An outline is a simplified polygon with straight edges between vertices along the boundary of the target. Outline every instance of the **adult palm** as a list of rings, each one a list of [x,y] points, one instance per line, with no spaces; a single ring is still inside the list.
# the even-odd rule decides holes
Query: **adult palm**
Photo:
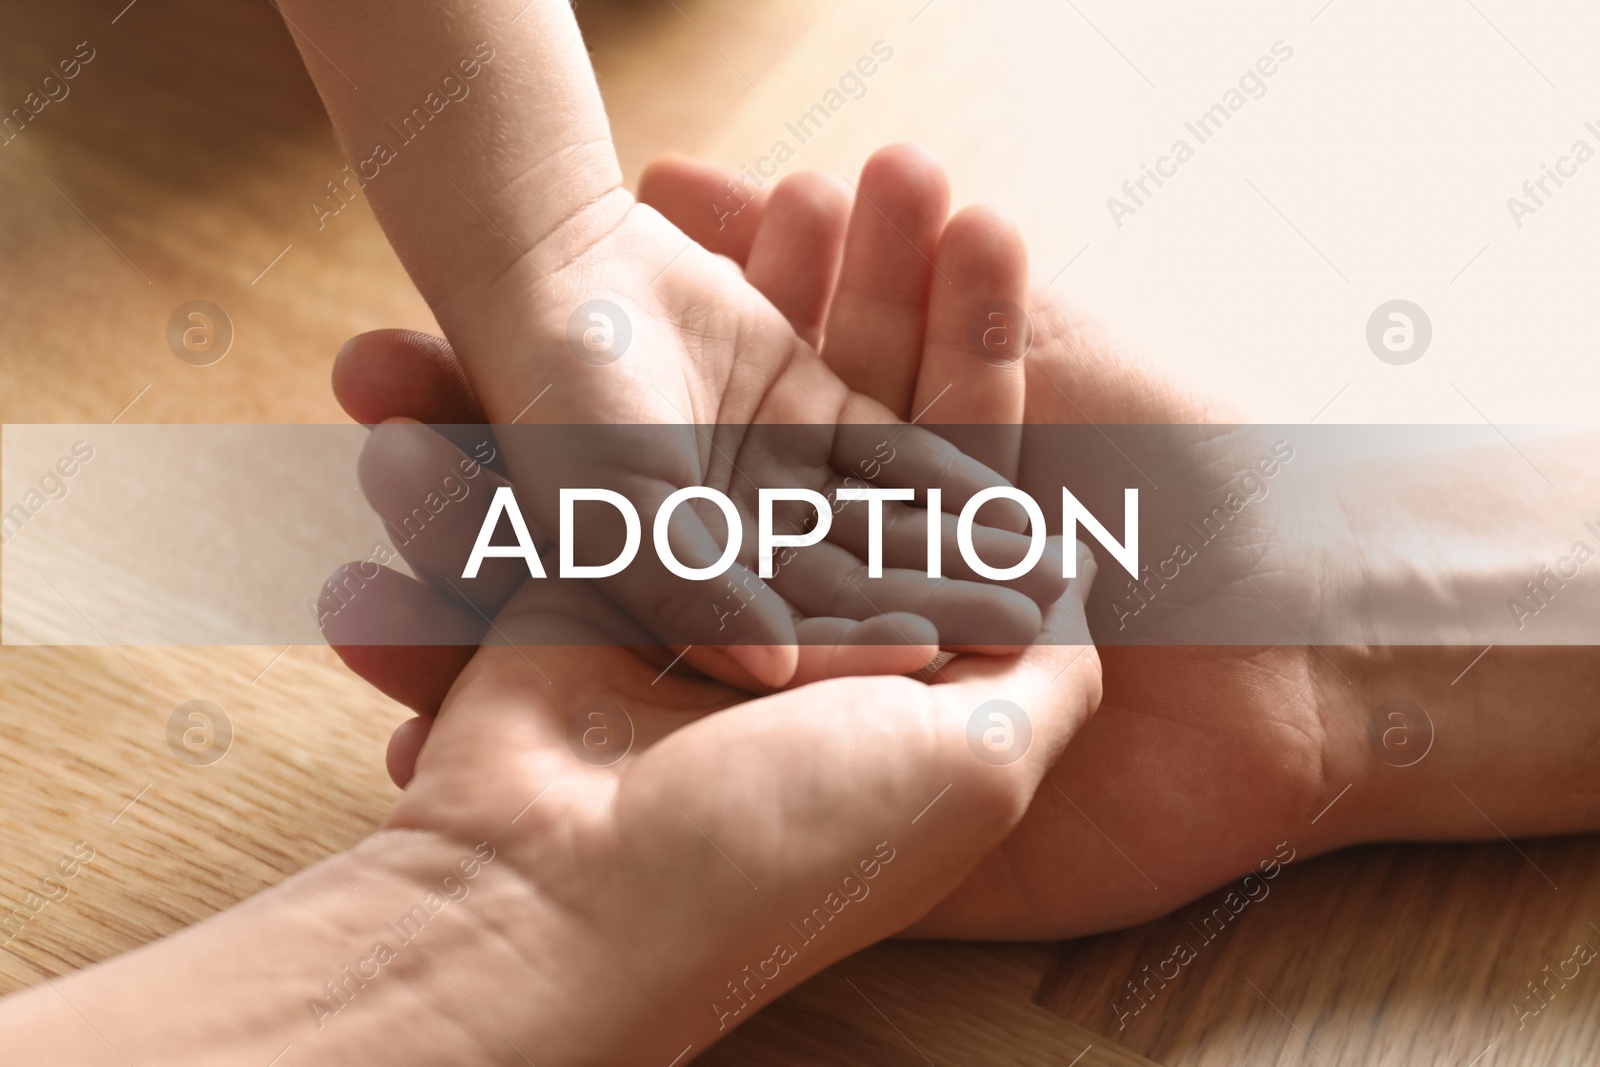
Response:
[[[1319,651],[1296,642],[1288,645],[1128,647],[1101,645],[1105,695],[1100,710],[1053,766],[1023,822],[914,932],[930,936],[1056,938],[1115,928],[1155,917],[1255,867],[1287,839],[1303,856],[1346,843],[1347,813],[1310,821],[1355,774],[1347,681]],[[1041,294],[1031,300],[1032,347],[1028,352],[1020,417],[1006,413],[1014,402],[982,380],[992,369],[981,360],[953,358],[930,345],[895,362],[835,360],[825,337],[822,352],[845,381],[901,412],[920,411],[948,389],[941,417],[951,424],[1024,422],[1013,464],[1003,454],[990,462],[1038,499],[1054,499],[1064,484],[1107,500],[1142,477],[1126,455],[1097,430],[1073,435],[1071,456],[1049,426],[1178,425],[1217,422],[1218,411],[1122,356],[1051,298]],[[1156,598],[1165,624],[1194,630],[1218,604],[1243,604],[1272,623],[1316,601],[1322,560],[1285,560],[1272,536],[1278,502],[1270,497],[1204,550],[1206,571],[1186,594],[1188,613]],[[893,220],[922,216],[943,203],[943,176],[936,163],[912,150],[891,148],[867,164],[851,226],[854,240],[870,240],[854,228],[897,230]],[[1259,458],[1248,434],[1154,433],[1155,461],[1185,485],[1183,500],[1214,498]],[[1090,602],[1091,621],[1115,626],[1108,600],[1122,593],[1126,575],[1107,564]],[[680,187],[667,202],[692,198],[684,189],[706,181],[703,166],[672,162],[654,181]],[[997,228],[989,238],[996,260],[1013,255],[1018,242]],[[1026,276],[1016,264],[988,268],[998,280]],[[870,280],[851,277],[848,256],[840,290],[869,287]],[[947,235],[920,250],[944,264]],[[992,426],[973,433],[976,440],[1004,441]],[[929,308],[928,336],[938,330],[939,311]],[[1180,515],[1185,504],[1164,504],[1158,491],[1156,506]],[[1002,288],[988,297],[1020,300]],[[1356,730],[1354,745],[1366,744],[1364,728]],[[1244,577],[1253,573],[1265,596]],[[746,225],[764,225],[758,213]]]
[[[635,621],[587,581],[526,582],[497,615],[497,627],[555,639],[589,631],[579,646],[486,644],[473,656],[447,697],[389,826],[427,831],[466,843],[487,840],[531,888],[548,929],[575,945],[525,944],[514,907],[495,934],[518,951],[574,960],[594,973],[547,992],[560,1003],[572,990],[608,989],[604,1003],[571,1002],[567,1027],[543,1048],[553,1062],[664,1062],[705,1046],[808,974],[915,921],[949,892],[1022,816],[1042,774],[1095,707],[1099,674],[1081,608],[1088,570],[1046,614],[1046,641],[1010,657],[971,657],[947,668],[940,686],[894,677],[824,681],[758,698],[629,647],[650,641]],[[972,713],[992,699],[1026,703],[1031,734],[1000,760],[979,758],[969,738]]]
[[[1347,679],[1316,648],[1294,644],[1100,646],[1105,692],[1100,710],[1054,765],[1019,828],[912,932],[929,936],[1056,938],[1119,927],[1161,915],[1271,858],[1284,839],[1303,856],[1348,843],[1353,805],[1311,822],[1360,769],[1366,729],[1349,714],[1353,698]],[[877,359],[824,335],[821,354],[846,382],[906,417],[936,405],[937,418],[990,449],[984,458],[1038,500],[1057,499],[1063,484],[1110,502],[1142,477],[1111,439],[1095,430],[1072,435],[1070,456],[1050,426],[1196,426],[1222,419],[1217,409],[1124,357],[1047,294],[1019,295],[1026,264],[1016,235],[992,217],[959,214],[941,229],[922,220],[942,217],[948,193],[938,164],[912,148],[891,148],[868,161],[849,220],[828,222],[862,252],[845,252],[835,305],[855,306],[894,284],[875,263],[895,247],[937,265],[930,292],[902,286],[895,306],[921,308],[926,321],[921,347],[902,345]],[[1167,616],[1156,622],[1193,633],[1219,605],[1242,607],[1272,625],[1315,604],[1325,573],[1322,559],[1286,559],[1275,537],[1283,495],[1256,504],[1204,551],[1184,605],[1153,601]],[[1145,493],[1146,508],[1181,516],[1191,500],[1214,499],[1261,458],[1250,434],[1176,432],[1151,434],[1152,459],[1185,490]],[[680,208],[707,196],[728,178],[701,164],[671,160],[648,175],[641,188],[694,233],[737,261],[768,223],[759,200],[741,214],[741,233],[714,232]],[[1032,343],[1020,388],[999,368],[950,343],[952,329],[999,301],[1030,304]],[[1110,598],[1126,593],[1121,571],[1107,563],[1090,601],[1090,621],[1114,627]],[[964,308],[941,291],[969,289]],[[1006,423],[1025,424],[1007,449]]]

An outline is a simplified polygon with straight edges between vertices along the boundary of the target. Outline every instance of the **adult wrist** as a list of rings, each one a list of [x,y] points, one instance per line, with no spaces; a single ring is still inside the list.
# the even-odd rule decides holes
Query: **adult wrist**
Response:
[[[518,877],[490,856],[429,834],[386,831],[222,913],[152,945],[0,1003],[0,1044],[15,1063],[159,1062],[177,1067],[224,1062],[271,1062],[289,1050],[298,1064],[523,1063],[525,1054],[542,1064],[572,1062],[528,1047],[527,1035],[559,1034],[560,1001],[532,994],[561,988],[558,956],[532,962],[523,949],[547,920]],[[519,916],[515,940],[497,927],[498,918],[515,909]],[[507,1040],[518,1034],[520,1051]]]
[[[697,957],[676,942],[657,952],[625,941],[603,915],[579,913],[540,889],[516,861],[517,843],[409,830],[386,830],[366,840],[355,853],[395,891],[386,907],[372,906],[363,917],[373,946],[327,987],[315,1010],[318,1036],[330,1034],[363,1006],[365,1018],[348,1046],[384,1049],[383,1063],[458,1063],[586,1067],[639,1061],[671,1048],[662,1063],[682,1048],[673,1025],[672,996]],[[352,1062],[342,1049],[328,1052],[328,1063]],[[411,1020],[402,1031],[393,1025],[396,1018]],[[358,979],[353,997],[345,977]]]

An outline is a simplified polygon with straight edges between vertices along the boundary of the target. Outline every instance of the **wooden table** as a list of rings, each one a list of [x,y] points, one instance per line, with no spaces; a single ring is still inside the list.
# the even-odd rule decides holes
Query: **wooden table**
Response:
[[[307,204],[341,165],[326,120],[269,3],[149,0],[131,5],[75,1],[11,9],[0,45],[0,97],[9,107],[85,39],[95,51],[63,100],[51,104],[0,152],[0,420],[7,422],[342,422],[326,384],[332,353],[350,333],[387,324],[430,328],[431,319],[360,202],[318,228]],[[781,1064],[1255,1064],[1380,1063],[1493,1064],[1593,1061],[1600,1036],[1600,979],[1585,970],[1520,1032],[1510,1005],[1580,940],[1600,946],[1600,872],[1587,839],[1527,844],[1368,848],[1294,867],[1123,1031],[1109,1005],[1195,915],[1061,946],[892,943],[858,955],[805,984],[706,1056],[702,1062]],[[404,712],[357,681],[324,648],[0,648],[0,898],[16,903],[73,853],[93,856],[0,952],[1,993],[167,935],[276,881],[369,832],[396,795],[382,771],[383,743]],[[659,150],[706,151],[733,165],[748,161],[857,54],[879,38],[896,42],[896,68],[833,122],[796,163],[852,171],[876,142],[910,136],[938,141],[953,158],[959,198],[993,197],[1025,220],[1047,278],[1078,244],[1031,170],[1008,164],[1006,146],[1030,113],[1014,100],[1047,45],[1072,58],[1111,42],[1057,6],[1014,0],[1001,16],[977,0],[862,5],[804,0],[617,3],[580,5],[629,176]],[[237,330],[232,351],[214,367],[189,367],[167,351],[163,328],[176,305],[200,297],[222,305]],[[171,712],[194,698],[221,705],[235,729],[227,757],[209,766],[188,766],[167,748]],[[1025,17],[1041,18],[1054,36],[1018,42],[1021,60],[961,47],[963,27]]]

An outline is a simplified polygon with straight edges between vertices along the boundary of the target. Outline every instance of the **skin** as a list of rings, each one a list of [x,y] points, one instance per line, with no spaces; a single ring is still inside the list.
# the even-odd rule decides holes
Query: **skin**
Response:
[[[1103,647],[1104,708],[1063,753],[1018,829],[911,933],[931,936],[1056,938],[1110,929],[1155,917],[1270,860],[1284,842],[1301,858],[1355,843],[1402,838],[1496,838],[1490,818],[1509,833],[1560,833],[1600,826],[1600,803],[1577,754],[1595,751],[1594,732],[1586,725],[1600,681],[1600,660],[1588,647],[1498,649],[1458,685],[1452,683],[1479,649],[1412,647]],[[807,330],[833,324],[832,310],[871,298],[922,306],[927,322],[877,350],[900,360],[871,359],[822,333],[822,354],[843,378],[911,409],[929,402],[953,379],[951,422],[982,421],[994,399],[987,364],[950,358],[940,335],[948,289],[907,279],[902,258],[852,248],[888,248],[947,203],[942,173],[923,153],[904,147],[879,152],[858,183],[865,208],[851,212],[846,194],[820,175],[795,175],[753,201],[720,228],[706,206],[722,194],[728,172],[686,159],[663,160],[646,172],[639,194],[715,251],[747,266],[747,277]],[[1122,356],[1052,299],[1035,293],[1031,308],[1036,340],[1026,359],[1022,406],[1028,423],[1199,423],[1228,417]],[[1487,560],[1481,579],[1515,589],[1533,566],[1500,546],[1505,537],[1450,518],[1456,486],[1500,485],[1506,511],[1545,517],[1516,487],[1528,483],[1518,458],[1474,457],[1433,461],[1397,508],[1357,476],[1333,489],[1358,528],[1382,531],[1391,514],[1424,516],[1432,535],[1466,544],[1462,557]],[[1017,301],[1014,280],[1026,276],[1015,235],[981,211],[960,214],[920,249],[946,273]],[[383,333],[354,342],[335,371],[336,391],[357,419],[401,412],[430,419],[420,388],[409,405],[374,404],[370,382],[431,378],[415,347]],[[1344,557],[1303,561],[1302,570],[1319,581],[1400,589],[1426,576],[1407,560],[1376,558],[1352,544]],[[419,710],[427,711],[450,670],[404,678],[387,668],[391,651],[344,649],[368,679]],[[1564,486],[1593,481],[1571,457],[1588,453],[1568,440],[1523,447]],[[1409,764],[1425,737],[1417,723],[1399,731],[1378,709],[1393,699],[1414,701],[1430,713],[1426,759]],[[391,751],[391,771],[401,783],[429,725],[424,716],[400,728]],[[802,256],[839,248],[839,266],[805,271]],[[1541,730],[1518,729],[1516,708],[1541,708]],[[1016,464],[991,456],[994,466],[1027,484],[1025,455]],[[1538,523],[1513,529],[1511,543],[1537,543]],[[437,367],[450,366],[448,348],[433,348]],[[1014,395],[998,388],[1002,414]],[[835,277],[832,299],[815,295]]]
[[[494,630],[528,635],[529,645],[484,644],[452,679],[400,803],[378,835],[283,884],[167,940],[0,1002],[0,1047],[20,1062],[270,1062],[292,1048],[296,1062],[613,1064],[681,1061],[820,968],[914,922],[957,886],[1022,817],[1041,778],[1099,702],[1099,669],[1082,610],[1096,567],[1079,548],[1078,576],[1037,612],[1038,642],[1014,653],[964,657],[927,682],[892,676],[824,680],[757,697],[748,688],[791,682],[804,665],[791,646],[767,644],[704,662],[745,682],[737,688],[614,640],[640,623],[592,583],[560,579],[522,584],[494,612]],[[594,99],[569,91],[592,85],[566,4],[536,4],[516,32],[495,22],[515,99],[542,101],[521,121],[490,98],[449,136],[422,142],[372,193],[401,253],[450,334],[468,381],[497,419],[530,372],[506,353],[559,351],[553,372],[580,417],[629,415],[647,388],[716,419],[893,422],[873,401],[850,391],[769,303],[725,262],[690,248],[662,286],[654,253],[682,235],[614,187],[615,166]],[[452,58],[478,37],[477,7],[437,4],[404,28],[384,6],[289,4],[294,24],[336,55],[385,57],[393,70],[415,70],[433,48]],[[600,290],[627,298],[660,357],[610,388],[607,410],[560,347],[574,298]],[[529,255],[500,263],[442,219],[433,196],[454,148],[481,162],[465,189]],[[635,732],[625,757],[602,767],[575,745],[597,700],[616,707]],[[350,63],[365,84],[360,103],[328,95],[348,144],[365,117],[406,100],[409,85]],[[971,737],[985,706],[999,699],[1026,708],[1029,743],[996,759]],[[538,638],[575,632],[594,639],[567,648]],[[514,454],[506,466],[519,488],[528,481]],[[549,194],[519,215],[530,186]],[[518,121],[520,137],[506,138],[498,120]]]
[[[570,6],[538,0],[517,12],[470,0],[420,6],[399,17],[378,0],[298,1],[284,7],[342,144],[354,158],[379,158],[364,190],[393,247],[448,337],[460,369],[491,421],[542,427],[653,425],[649,447],[637,435],[570,432],[560,448],[528,433],[502,436],[503,461],[524,514],[545,531],[557,529],[557,491],[565,486],[603,487],[623,493],[647,516],[675,489],[709,485],[753,509],[755,486],[805,486],[830,495],[879,440],[919,440],[937,452],[919,463],[906,448],[879,480],[920,489],[937,486],[952,509],[1001,476],[920,429],[906,427],[880,402],[849,387],[755,287],[624,188],[597,87]],[[687,650],[691,665],[749,688],[782,686],[816,671],[799,663],[807,645],[882,645],[897,631],[882,621],[865,633],[849,626],[888,614],[923,618],[900,642],[931,652],[938,644],[972,647],[955,628],[981,596],[1000,601],[988,642],[1001,651],[1029,644],[1062,586],[1026,591],[952,587],[938,603],[891,576],[865,592],[805,603],[808,593],[839,587],[864,550],[864,507],[853,505],[830,539],[767,582],[756,579],[753,537],[720,584],[673,577],[648,551],[605,587],[655,638]],[[723,540],[701,510],[681,507],[674,515],[673,542],[692,566],[712,563]],[[748,430],[777,424],[835,428],[803,452],[773,456]],[[393,123],[435,92],[436,115],[410,140]],[[577,340],[602,325],[619,347],[609,362]],[[1020,533],[1024,517],[1012,506],[993,507],[993,526]],[[732,622],[719,608],[729,586],[744,591]],[[917,558],[891,549],[890,567],[912,568]],[[438,70],[439,78],[421,85],[415,72]],[[905,657],[897,653],[879,667],[899,669]]]
[[[1017,832],[912,933],[936,937],[1071,937],[1145,921],[1255,869],[1286,841],[1302,858],[1356,843],[1400,839],[1482,839],[1588,831],[1600,825],[1600,801],[1589,769],[1598,744],[1591,720],[1600,683],[1600,655],[1583,641],[1565,646],[1500,648],[1462,677],[1481,647],[1101,647],[1106,689],[1102,710],[1064,753]],[[1516,591],[1548,556],[1535,548],[1575,523],[1565,501],[1594,498],[1595,479],[1582,458],[1594,454],[1594,433],[1554,436],[1493,454],[1445,455],[1418,465],[1410,485],[1373,477],[1359,466],[1328,488],[1337,512],[1366,537],[1332,534],[1333,553],[1286,563],[1315,586],[1384,594],[1409,606],[1437,595],[1442,581]],[[1024,419],[1028,424],[1232,422],[1230,413],[1132,360],[1049,293],[1019,301],[1020,251],[1010,267],[990,265],[995,294],[1028,306],[1035,338],[1025,363]],[[864,170],[849,233],[871,230],[886,211],[901,221],[946,203],[935,162],[903,147],[879,153]],[[908,393],[916,411],[954,379],[965,396],[985,386],[974,366],[937,367],[907,349],[898,365],[834,362],[842,378],[887,402]],[[674,208],[701,200],[728,176],[705,164],[671,159],[644,176],[640,192]],[[1435,558],[1420,562],[1386,547],[1417,541],[1451,543],[1474,571],[1440,575]],[[741,231],[720,248],[734,259],[767,223],[760,204],[740,214]],[[1390,700],[1414,701],[1432,720],[1400,731],[1379,710]],[[1528,463],[1567,490],[1554,513]],[[997,459],[996,467],[1030,489],[1026,455],[1020,472]],[[1084,465],[1121,473],[1117,456],[1107,453]],[[1568,610],[1581,616],[1583,590],[1568,587]],[[686,212],[685,225],[702,240],[717,239]],[[1293,589],[1268,588],[1279,604],[1301,595]],[[1207,451],[1191,465],[1200,472],[1220,454]],[[981,421],[981,412],[963,411],[950,422]],[[1517,723],[1536,708],[1538,730]],[[1095,594],[1111,595],[1116,587],[1103,579]],[[781,211],[778,187],[765,209]]]
[[[941,686],[893,678],[833,680],[753,699],[688,673],[658,678],[655,664],[622,647],[486,647],[449,678],[410,677],[414,695],[448,689],[391,825],[366,844],[206,924],[128,957],[0,1003],[0,1040],[23,1061],[268,1062],[292,1043],[301,1061],[415,1063],[454,1061],[567,1063],[664,1062],[705,1045],[728,1023],[725,983],[768,956],[781,917],[808,909],[881,844],[896,851],[874,876],[873,893],[759,992],[758,1004],[847,952],[925,917],[918,932],[988,929],[1017,936],[1050,924],[1090,929],[1156,907],[1120,900],[1092,836],[1068,826],[1044,847],[1014,844],[1042,809],[1035,790],[1056,785],[1099,693],[1097,659],[1086,645],[1082,579],[1044,615],[1049,641],[1013,657],[967,657],[943,669]],[[1163,839],[1173,819],[1240,856],[1302,818],[1349,769],[1353,791],[1306,849],[1377,833],[1479,835],[1441,786],[1467,780],[1512,833],[1593,820],[1592,786],[1570,767],[1597,681],[1587,653],[1508,654],[1479,696],[1463,697],[1437,752],[1400,786],[1381,781],[1359,712],[1378,691],[1444,700],[1433,673],[1455,650],[1396,653],[1324,650],[1355,696],[1334,699],[1307,652],[1162,649],[1122,684],[1101,755],[1122,746],[1125,778],[1102,780],[1125,820],[1096,823],[1179,896],[1226,865]],[[591,136],[565,140],[564,122],[593,120],[599,105],[565,93],[581,66],[581,45],[565,30],[529,39],[504,98],[539,101],[516,138],[483,121],[415,148],[408,161],[442,148],[484,163],[467,185],[505,236],[559,272],[599,252],[602,272],[637,268],[628,239],[667,233],[615,193],[614,163]],[[566,293],[518,279],[479,248],[450,246],[452,221],[418,180],[444,166],[397,169],[373,199],[461,352],[468,381],[497,407],[519,382],[495,362],[528,337],[552,339]],[[366,39],[393,70],[411,70],[479,30],[469,7],[442,3],[410,38],[374,7],[290,3],[296,23],[347,63]],[[446,922],[449,935],[410,945],[329,1021],[307,1005],[394,921],[472,856],[491,856]],[[1176,417],[1170,392],[1096,352],[1039,307],[1041,351],[1065,344],[1074,410],[1083,418]],[[566,745],[572,714],[597,697],[631,705],[638,755],[597,770]],[[1028,706],[1035,740],[1024,758],[1001,769],[973,758],[966,727],[974,707],[999,696]],[[511,626],[592,620],[602,607],[592,588],[553,582],[513,593],[499,614]],[[834,372],[894,411],[919,396],[921,376],[877,362],[884,337]],[[381,112],[404,113],[406,89],[356,67],[373,103],[333,107],[347,137]],[[1283,718],[1324,724],[1303,734],[1318,761],[1284,759],[1271,724]],[[658,381],[704,401],[735,379],[683,371]],[[1033,387],[1043,356],[1026,364],[1024,416],[1067,413]],[[1530,740],[1510,696],[1530,697],[1551,729]],[[910,286],[869,293],[885,313],[911,295]],[[758,320],[782,313],[740,292],[734,304]],[[552,4],[537,7],[528,26],[562,25]],[[1079,765],[1062,794],[1105,771]],[[931,316],[922,342],[900,350],[921,355],[938,332]],[[1229,749],[1254,737],[1270,758]],[[326,95],[335,75],[311,58]],[[1171,873],[1146,853],[1165,844]]]
[[[1015,833],[913,932],[930,936],[1056,937],[1121,926],[1159,915],[1270,856],[1292,819],[1309,820],[1324,789],[1326,666],[1313,650],[1302,648],[1102,648],[1115,720],[1087,729],[1049,772],[1044,790]],[[789,178],[738,213],[735,231],[717,230],[705,205],[715,200],[729,175],[687,160],[665,160],[646,172],[639,190],[715,249],[747,267],[747,279],[793,316],[797,332],[820,335],[822,356],[842,377],[899,405],[905,417],[937,400],[948,423],[1003,421],[1189,421],[1199,412],[1151,376],[1126,389],[1127,368],[1108,365],[1086,376],[1055,309],[1034,310],[1037,338],[1025,364],[999,368],[973,358],[964,341],[970,310],[992,298],[1027,303],[1025,249],[1012,227],[984,209],[969,209],[933,228],[949,201],[943,169],[916,148],[898,147],[879,152],[862,170],[856,211],[841,183],[811,173]],[[354,417],[368,421],[400,415],[431,422],[463,399],[438,389],[454,377],[449,346],[381,332],[350,343],[335,369],[335,391]],[[448,676],[451,651],[435,649],[439,673],[420,678],[408,650],[343,646],[331,639],[359,672],[402,701],[425,712]],[[390,746],[390,770],[402,785],[429,728],[425,716],[401,727]],[[896,309],[893,335],[879,328],[869,349],[852,343],[851,327],[871,309]],[[997,469],[1015,478],[1025,457],[1016,452],[986,457]],[[414,375],[402,406],[374,394]],[[1081,383],[1076,401],[1050,387],[1053,373]],[[839,266],[806,269],[806,258],[833,250]],[[926,268],[910,271],[905,234],[922,237],[909,256]],[[1125,795],[1149,798],[1143,806],[1122,804]],[[821,283],[837,276],[832,295]]]
[[[390,760],[407,789],[381,833],[278,887],[162,942],[0,1002],[0,1042],[22,1062],[268,1062],[289,1044],[302,1062],[448,1062],[594,1064],[666,1061],[705,1047],[784,991],[834,961],[915,922],[958,886],[1024,816],[1035,789],[1099,702],[1099,669],[1082,608],[1097,568],[1080,545],[1079,575],[1045,614],[1041,641],[1018,654],[969,656],[942,668],[932,684],[900,677],[827,679],[848,666],[818,665],[819,681],[761,697],[706,677],[639,639],[633,620],[589,582],[521,582],[513,569],[489,575],[468,594],[493,607],[496,628],[531,635],[527,649],[492,643],[473,651],[369,649],[368,668],[392,691],[431,711],[428,732],[401,730]],[[390,406],[466,422],[482,417],[445,345],[411,336],[385,335],[342,352],[335,387],[360,418]],[[997,698],[1025,707],[1033,739],[1017,760],[999,766],[976,757],[970,737],[974,710]],[[595,700],[623,710],[634,731],[627,757],[604,767],[580,756],[570,740]],[[466,610],[422,584],[374,584],[343,611],[385,610],[422,593],[442,612]],[[537,637],[578,627],[634,634],[634,641],[555,647]],[[439,910],[423,933],[401,945],[392,923],[431,899]],[[444,437],[387,437],[453,463],[461,454]],[[790,925],[819,907],[840,916],[808,939]],[[433,476],[426,454],[402,453],[396,471]],[[370,360],[382,349],[405,352],[416,375]],[[362,479],[380,474],[386,451],[363,460]],[[377,941],[396,947],[392,962],[374,962]]]
[[[147,948],[0,1002],[0,1040],[17,1062],[267,1062],[290,1043],[301,1062],[602,1064],[669,1061],[687,1049],[702,1049],[795,983],[923,915],[1020,819],[1040,778],[1098,701],[1098,670],[1081,609],[1093,564],[1048,615],[1048,642],[1011,657],[968,657],[934,686],[898,677],[826,681],[759,698],[682,670],[665,672],[621,646],[484,646],[455,681],[399,805],[376,836],[227,912]],[[618,610],[588,582],[527,583],[497,615],[503,626],[569,628]],[[977,759],[967,737],[972,710],[995,698],[1029,706],[1033,743],[1005,766]],[[568,738],[594,700],[622,709],[634,730],[627,756],[602,767],[580,756]],[[400,938],[392,924],[418,906],[427,910],[412,937]],[[809,939],[789,925],[818,907],[826,912]],[[748,966],[766,975],[744,986]]]

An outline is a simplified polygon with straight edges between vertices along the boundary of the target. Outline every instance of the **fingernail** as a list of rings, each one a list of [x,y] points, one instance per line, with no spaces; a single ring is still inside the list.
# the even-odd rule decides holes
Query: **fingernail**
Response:
[[[775,688],[781,687],[790,681],[798,667],[798,649],[793,646],[771,645],[729,645],[719,649],[762,684]]]
[[[1086,603],[1098,572],[1098,562],[1092,551],[1083,542],[1077,542],[1077,576],[1072,582],[1080,601]]]

